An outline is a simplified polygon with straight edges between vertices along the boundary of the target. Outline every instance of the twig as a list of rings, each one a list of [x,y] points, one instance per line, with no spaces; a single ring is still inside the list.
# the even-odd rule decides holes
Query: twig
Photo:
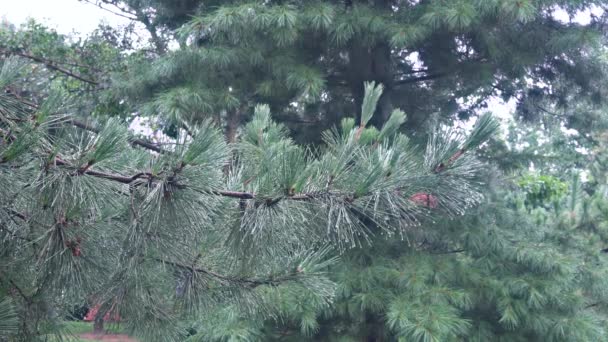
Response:
[[[112,174],[93,170],[89,169],[83,170],[80,174],[90,175],[96,177],[110,180],[125,184],[129,184],[136,180],[141,178],[145,178],[149,179],[153,177],[151,173],[141,172],[136,174],[132,176],[125,176],[116,174]],[[75,167],[66,161],[59,157],[55,157],[55,165],[73,167]]]
[[[99,85],[99,82],[92,80],[86,78],[80,75],[74,73],[57,65],[58,63],[54,62],[54,61],[31,55],[23,52],[10,51],[2,49],[1,52],[7,54],[11,54],[26,58],[45,65],[48,69],[54,70],[81,81],[93,85]]]
[[[133,137],[128,138],[131,144],[139,146],[158,153],[168,153],[168,151],[164,150],[159,146],[149,141]],[[99,133],[101,130],[98,128],[86,123],[72,118],[66,121],[74,126],[94,133]],[[25,105],[35,110],[39,109],[38,105],[32,102],[25,99],[15,92],[10,89],[6,90],[12,95],[19,101]]]
[[[8,283],[13,287],[22,298],[29,304],[33,303],[32,302],[32,298],[26,295],[25,294],[23,291],[12,279],[8,278],[7,279]]]
[[[167,260],[159,258],[151,258],[152,260],[166,264],[171,265],[175,267],[187,270],[194,272],[202,273],[225,282],[232,283],[236,283],[247,284],[253,287],[264,285],[268,285],[275,286],[283,282],[291,280],[297,275],[295,273],[291,274],[272,279],[271,278],[265,279],[254,279],[238,277],[232,277],[216,273],[207,269],[199,268],[182,264],[177,262]]]
[[[448,251],[436,252],[431,252],[431,254],[439,255],[448,254],[453,254],[466,252],[466,250],[464,249],[457,249],[455,250]]]
[[[415,77],[408,78],[394,81],[394,85],[398,86],[401,85],[420,82],[422,81],[431,80],[443,77],[447,75],[447,73],[434,73],[436,74],[431,74]]]
[[[164,150],[159,146],[149,141],[133,137],[130,137],[129,140],[131,144],[139,146],[158,153],[168,153],[168,151]],[[101,130],[89,124],[80,121],[75,119],[70,119],[69,121],[73,126],[95,133],[99,133]]]
[[[95,3],[89,0],[82,0],[87,3],[95,6],[101,9],[118,16],[134,21],[138,21],[138,18],[129,16],[112,10],[102,6],[101,3]],[[120,9],[121,11],[126,12],[120,8],[118,6],[114,6]]]

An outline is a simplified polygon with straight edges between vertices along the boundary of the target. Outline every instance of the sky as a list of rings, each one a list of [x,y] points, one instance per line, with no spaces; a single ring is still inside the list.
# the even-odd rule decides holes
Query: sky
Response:
[[[19,0],[15,1],[5,0],[0,0],[0,18],[4,18],[14,24],[20,24],[24,22],[29,18],[33,18],[55,29],[59,32],[65,34],[75,32],[82,34],[88,33],[94,30],[98,25],[102,21],[113,26],[123,25],[127,24],[129,20],[110,13],[92,4],[76,0]]]

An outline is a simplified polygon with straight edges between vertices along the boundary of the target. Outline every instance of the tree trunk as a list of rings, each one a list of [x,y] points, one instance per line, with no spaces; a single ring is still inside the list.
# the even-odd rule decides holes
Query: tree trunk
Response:
[[[381,41],[376,43],[372,46],[367,45],[360,37],[356,37],[351,42],[349,46],[349,75],[347,80],[355,103],[357,114],[357,123],[360,123],[360,113],[364,95],[364,82],[373,81],[380,83],[384,86],[384,92],[378,102],[376,110],[369,123],[379,129],[380,129],[389,117],[394,108],[392,100],[393,78],[393,69],[391,57],[391,47],[389,41]],[[374,0],[374,6],[390,10],[393,0]]]
[[[99,308],[99,309],[95,315],[94,320],[94,328],[93,332],[96,334],[102,334],[105,332],[104,323],[104,319],[110,308],[109,304],[103,303]]]
[[[97,315],[94,320],[94,328],[93,330],[94,334],[103,334],[104,332],[104,323],[103,314],[101,317],[98,315]]]
[[[227,142],[231,144],[236,142],[237,135],[241,120],[240,116],[241,108],[238,108],[227,112],[226,124],[225,133],[225,138]]]
[[[376,110],[370,122],[370,124],[380,129],[389,117],[394,108],[392,100],[393,78],[393,72],[391,58],[391,50],[388,42],[382,42],[377,44],[372,48],[362,45],[359,41],[355,41],[350,45],[349,52],[349,77],[348,81],[355,104],[357,112],[357,124],[360,120],[360,112],[364,94],[364,82],[373,81],[383,84],[384,88],[383,94],[378,102]]]
[[[226,123],[225,127],[224,132],[225,139],[228,144],[232,144],[237,142],[238,129],[241,123],[241,111],[243,111],[245,107],[240,107],[235,109],[234,109],[227,112]],[[223,168],[224,174],[229,174],[231,167],[230,163]],[[233,153],[233,159],[237,155]]]
[[[370,122],[374,126],[380,129],[388,119],[394,108],[392,100],[393,79],[393,75],[390,44],[387,42],[381,42],[372,50],[371,61],[372,79],[384,85],[384,91],[378,102],[375,113]]]

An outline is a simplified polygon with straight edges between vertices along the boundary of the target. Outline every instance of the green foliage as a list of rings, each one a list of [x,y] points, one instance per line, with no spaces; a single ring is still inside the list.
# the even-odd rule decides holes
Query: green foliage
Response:
[[[17,314],[15,309],[14,304],[10,297],[4,296],[0,302],[0,337],[6,338],[19,332],[19,322]]]
[[[463,211],[482,200],[476,175],[480,165],[471,151],[462,151],[438,171],[439,152],[480,139],[459,134],[444,135],[445,129],[436,128],[426,152],[411,144],[398,129],[405,116],[397,110],[384,128],[354,126],[351,122],[324,134],[326,148],[314,149],[294,143],[285,127],[271,119],[269,106],[260,105],[235,144],[227,144],[221,131],[209,119],[177,136],[170,148],[130,137],[122,120],[112,117],[99,126],[79,123],[63,102],[70,102],[69,97],[50,97],[43,106],[28,105],[22,98],[8,94],[0,105],[0,127],[5,138],[0,146],[0,180],[10,196],[2,198],[0,216],[3,255],[0,266],[12,286],[26,289],[21,296],[21,306],[37,301],[42,308],[25,312],[22,319],[34,322],[22,330],[24,339],[35,338],[41,324],[48,324],[46,331],[61,334],[61,329],[42,307],[56,307],[67,298],[101,305],[100,313],[118,313],[126,322],[126,331],[147,341],[184,339],[186,329],[178,323],[227,304],[238,311],[228,332],[217,327],[217,335],[207,327],[202,338],[223,339],[233,335],[250,339],[260,335],[255,325],[248,325],[243,318],[283,318],[299,323],[301,333],[311,336],[320,329],[314,310],[292,308],[293,295],[302,292],[316,308],[327,308],[333,299],[335,286],[326,273],[339,260],[332,253],[359,246],[378,234],[406,236],[423,218],[435,215],[410,196],[422,190],[432,192],[443,210],[449,214]],[[371,114],[375,102],[381,95],[381,88],[370,86],[365,104]],[[58,115],[52,104],[67,110]],[[488,134],[486,130],[473,130],[473,135]],[[286,301],[276,298],[285,290]],[[30,315],[40,315],[40,319],[32,320]]]
[[[309,340],[322,339],[336,342],[342,339],[381,338],[389,340],[419,341],[470,340],[477,341],[500,340],[508,341],[533,340],[565,341],[605,339],[605,325],[608,318],[604,304],[605,290],[606,254],[600,251],[608,240],[602,228],[592,226],[599,224],[603,227],[608,217],[599,208],[607,204],[604,195],[579,197],[577,208],[574,212],[567,211],[570,199],[562,198],[558,211],[539,209],[535,212],[545,220],[535,220],[525,208],[518,209],[516,205],[518,194],[497,193],[486,203],[457,219],[426,222],[420,230],[404,241],[386,239],[369,248],[349,251],[333,269],[338,286],[335,304],[331,311],[317,310],[320,332]],[[286,323],[276,330],[296,332],[296,325]]]
[[[525,204],[530,207],[533,208],[546,205],[558,201],[564,197],[568,190],[568,184],[555,177],[548,175],[541,175],[529,174],[520,178],[517,183],[518,185],[523,191],[525,195]]]
[[[604,31],[607,15],[592,16],[589,25],[556,18],[557,10],[570,16],[606,5],[604,0],[302,1],[101,0],[96,3],[131,18],[151,34],[149,42],[133,41],[133,25],[123,31],[104,27],[85,39],[65,37],[36,23],[0,29],[0,57],[3,61],[0,100],[0,186],[7,194],[0,199],[0,284],[10,295],[19,317],[19,339],[29,341],[61,329],[61,313],[75,303],[97,304],[124,317],[127,330],[146,341],[310,340],[463,341],[605,341],[607,220],[605,156],[606,144]],[[496,135],[500,124],[488,114],[481,115],[496,96],[516,102],[515,117],[504,141]],[[171,136],[145,141],[127,133],[128,120],[144,115]],[[528,175],[507,185],[501,173],[527,174],[532,162],[541,176]],[[477,122],[468,136],[459,127],[471,117]],[[174,37],[180,45],[167,48]],[[19,56],[29,62],[4,57]]]
[[[373,83],[365,83],[365,95],[362,106],[361,114],[361,118],[360,127],[366,127],[372,117],[377,106],[378,101],[383,91],[383,87],[381,84],[377,85]]]

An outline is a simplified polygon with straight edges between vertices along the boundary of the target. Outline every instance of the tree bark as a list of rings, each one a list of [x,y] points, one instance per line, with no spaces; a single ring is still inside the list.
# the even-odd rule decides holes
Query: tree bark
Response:
[[[370,122],[372,125],[380,129],[388,119],[394,108],[392,99],[393,81],[393,70],[391,60],[391,50],[389,42],[381,42],[373,49],[372,54],[371,67],[373,80],[384,85],[384,90],[382,95],[379,100],[375,113]]]
[[[110,309],[110,307],[108,304],[104,303],[99,308],[99,309],[96,314],[94,320],[94,328],[93,330],[94,334],[103,334],[105,331],[104,323],[104,318]]]
[[[234,109],[227,112],[226,123],[225,127],[224,132],[225,139],[228,144],[232,144],[237,142],[238,129],[241,123],[241,112],[244,107],[240,107]],[[229,173],[231,168],[230,164],[224,167],[224,173],[227,174]],[[235,156],[234,151],[232,158],[235,158],[236,154]]]
[[[104,328],[104,323],[103,316],[99,317],[98,316],[100,315],[96,316],[94,322],[94,326],[93,333],[96,334],[103,334],[105,329]]]
[[[370,122],[370,124],[380,129],[389,117],[393,109],[392,92],[394,79],[391,55],[391,50],[390,43],[386,40],[377,42],[371,46],[366,44],[361,37],[356,37],[350,43],[349,48],[348,83],[355,103],[357,114],[357,123],[360,123],[361,110],[364,94],[364,82],[374,81],[380,83],[384,86],[384,91],[378,102],[376,110]],[[393,2],[392,0],[374,0],[375,6],[385,9],[390,9]]]
[[[227,142],[231,144],[236,142],[237,135],[238,131],[241,121],[241,108],[238,108],[227,112],[226,124],[225,131],[225,138]]]
[[[391,51],[389,42],[381,42],[372,47],[363,46],[360,41],[353,41],[349,48],[349,79],[347,80],[354,100],[357,112],[357,122],[360,121],[361,110],[364,94],[364,82],[374,81],[380,83],[385,87],[382,95],[378,102],[376,110],[370,122],[370,124],[380,129],[389,117],[394,108],[392,100],[393,78],[393,69],[391,59]]]

